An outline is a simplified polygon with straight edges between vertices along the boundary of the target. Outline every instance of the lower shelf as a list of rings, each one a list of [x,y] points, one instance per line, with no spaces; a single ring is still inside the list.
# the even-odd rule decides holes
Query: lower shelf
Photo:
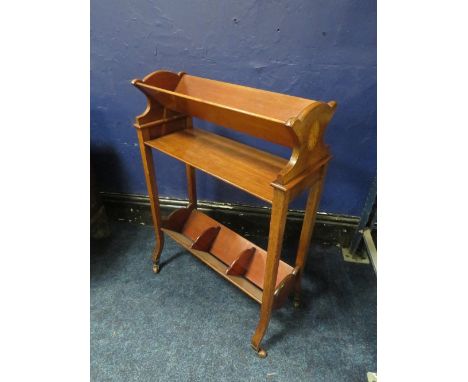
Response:
[[[226,274],[228,267],[210,253],[197,250],[191,249],[192,242],[182,234],[169,230],[163,229],[166,234],[167,234],[189,251],[196,257],[236,286],[259,303],[262,301],[262,290],[241,276],[234,276]]]
[[[176,211],[167,219],[163,223],[163,231],[204,263],[259,303],[262,303],[264,277],[267,253],[262,249],[213,219],[198,211],[184,208]],[[286,263],[280,260],[275,288],[274,301],[274,308],[278,308],[283,304],[293,287],[297,271]]]

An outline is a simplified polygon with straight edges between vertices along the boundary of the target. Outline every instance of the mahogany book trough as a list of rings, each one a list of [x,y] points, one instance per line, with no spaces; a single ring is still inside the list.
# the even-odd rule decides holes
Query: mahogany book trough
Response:
[[[327,165],[331,157],[328,146],[323,141],[324,132],[336,109],[336,101],[322,102],[189,75],[159,69],[140,80],[133,80],[132,84],[144,93],[147,99],[147,109],[136,118],[135,124],[151,206],[156,242],[152,255],[153,271],[159,273],[159,261],[164,243],[164,234],[168,235],[196,257],[260,304],[260,319],[251,340],[252,346],[260,357],[268,355],[261,345],[273,310],[281,307],[290,294],[294,294],[294,306],[299,306],[302,273],[306,260]],[[196,168],[271,204],[271,217],[267,250],[261,248],[198,210],[195,177]],[[166,219],[161,218],[152,149],[158,150],[185,163],[188,188],[188,206],[174,212]],[[291,200],[307,189],[308,195],[295,263],[290,265],[280,259],[288,206]],[[193,126],[192,117],[197,118],[290,148],[291,156],[288,160]]]

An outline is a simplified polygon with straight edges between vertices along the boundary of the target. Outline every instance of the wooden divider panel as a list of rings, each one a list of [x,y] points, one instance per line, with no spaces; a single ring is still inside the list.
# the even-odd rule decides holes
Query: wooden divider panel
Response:
[[[215,220],[196,210],[193,210],[185,223],[181,233],[194,242],[205,232],[211,228],[220,226],[220,229],[211,245],[209,252],[215,256],[225,264],[229,266],[240,257],[244,251],[254,248],[254,252],[248,268],[245,272],[243,276],[261,289],[263,289],[264,274],[267,254],[265,250],[257,246],[228,228],[219,223]],[[293,271],[293,268],[284,262],[280,262],[277,279],[276,286],[280,285],[281,281],[289,274]]]
[[[177,232],[181,232],[185,224],[191,213],[191,209],[187,208],[181,208],[172,212],[167,218],[163,220],[163,228],[171,230]]]
[[[190,248],[202,251],[209,252],[211,248],[213,243],[217,236],[220,230],[220,226],[215,226],[217,227],[211,227],[205,230],[195,241]]]
[[[228,275],[243,276],[246,272],[249,267],[250,267],[251,261],[255,252],[255,248],[253,247],[243,251],[236,260],[234,260],[230,266],[226,271],[227,276]]]

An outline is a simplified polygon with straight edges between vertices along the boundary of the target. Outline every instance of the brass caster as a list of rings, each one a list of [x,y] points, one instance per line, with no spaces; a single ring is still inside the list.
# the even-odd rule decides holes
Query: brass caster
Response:
[[[159,273],[160,269],[160,268],[159,264],[153,264],[153,265],[152,269],[155,274]]]
[[[257,352],[258,357],[264,359],[262,358],[266,358],[267,354],[266,350],[262,348],[260,348]]]

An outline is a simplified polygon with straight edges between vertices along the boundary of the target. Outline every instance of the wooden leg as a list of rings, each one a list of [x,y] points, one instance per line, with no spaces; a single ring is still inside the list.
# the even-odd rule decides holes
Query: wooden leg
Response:
[[[252,338],[251,343],[253,347],[261,358],[266,357],[266,351],[259,346],[266,332],[270,319],[273,305],[275,288],[282,245],[289,200],[286,194],[282,190],[275,189],[273,198],[267,254],[261,310],[260,313],[260,319],[255,332]]]
[[[153,161],[152,151],[149,147],[145,146],[144,142],[149,139],[149,133],[147,129],[141,130],[142,129],[137,129],[138,138],[146,182],[151,205],[151,209],[152,217],[156,239],[156,244],[152,254],[153,272],[158,273],[160,269],[159,260],[164,244],[164,236],[161,227],[161,222],[159,202],[158,192]]]
[[[298,272],[295,283],[294,303],[294,307],[297,308],[300,306],[301,280],[308,252],[313,231],[315,223],[317,209],[320,198],[326,168],[322,169],[322,175],[319,181],[313,186],[309,192],[302,228],[300,237],[295,266],[298,268]]]
[[[197,205],[196,183],[195,172],[195,168],[187,164],[186,165],[187,186],[188,188],[189,208],[192,209],[196,209]]]

